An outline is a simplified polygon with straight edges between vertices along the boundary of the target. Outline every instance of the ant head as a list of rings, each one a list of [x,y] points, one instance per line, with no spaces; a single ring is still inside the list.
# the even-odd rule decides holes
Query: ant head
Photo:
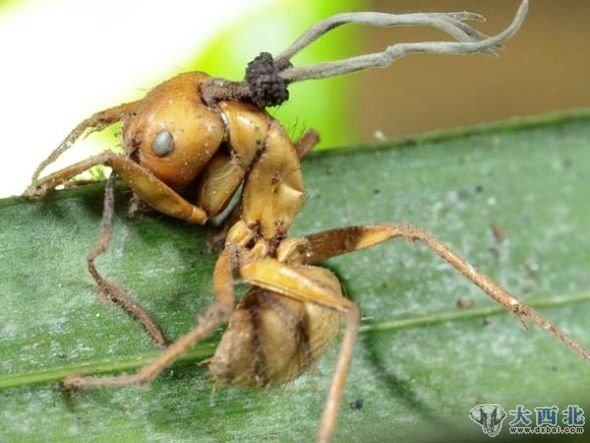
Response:
[[[174,189],[181,189],[192,182],[216,151],[224,136],[224,125],[220,117],[203,104],[198,93],[201,82],[207,78],[207,74],[192,72],[177,76],[163,83],[148,93],[135,110],[125,121],[123,129],[124,143],[128,152],[138,152],[140,163],[148,169],[156,176]]]

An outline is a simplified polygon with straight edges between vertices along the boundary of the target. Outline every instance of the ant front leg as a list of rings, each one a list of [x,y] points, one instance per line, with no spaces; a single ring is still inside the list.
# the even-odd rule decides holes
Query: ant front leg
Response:
[[[155,323],[143,309],[127,297],[124,291],[115,283],[102,277],[96,268],[94,263],[95,259],[107,249],[112,226],[112,220],[114,209],[114,196],[115,174],[121,175],[126,182],[130,185],[134,192],[148,204],[159,211],[168,215],[194,223],[204,223],[207,217],[202,209],[191,204],[147,170],[127,157],[108,151],[63,169],[41,179],[29,187],[25,193],[27,197],[39,197],[43,195],[49,190],[68,181],[72,177],[95,165],[102,164],[111,166],[114,172],[107,182],[99,242],[95,249],[88,255],[88,270],[93,277],[99,289],[99,294],[111,300],[138,319],[158,344],[162,346],[166,344],[165,337]]]
[[[488,295],[511,312],[515,314],[524,326],[526,318],[560,341],[584,359],[590,362],[590,351],[586,349],[560,329],[548,321],[535,310],[517,298],[470,264],[461,256],[427,232],[408,224],[354,226],[326,231],[306,237],[310,244],[310,252],[304,259],[305,263],[315,263],[328,258],[372,246],[396,237],[401,237],[411,242],[419,240],[456,269],[466,278],[480,288]]]
[[[209,335],[214,330],[229,319],[234,305],[234,292],[231,261],[229,252],[225,249],[219,257],[214,270],[213,281],[216,297],[216,302],[202,310],[197,317],[198,323],[196,327],[173,343],[152,361],[143,367],[135,374],[126,374],[115,376],[96,376],[70,375],[62,381],[63,387],[72,392],[82,389],[90,389],[104,387],[127,386],[133,385],[138,386],[146,385],[176,360],[183,354]]]
[[[143,201],[161,213],[192,223],[203,224],[207,219],[207,214],[203,209],[190,203],[175,191],[155,176],[149,171],[126,156],[117,154],[111,151],[107,151],[100,154],[86,159],[40,179],[28,187],[24,194],[26,198],[36,199],[40,198],[56,187],[65,183],[73,177],[94,166],[100,164],[110,166],[131,188]]]
[[[43,170],[49,165],[55,161],[76,142],[85,131],[89,129],[89,133],[99,131],[121,120],[133,111],[140,101],[125,103],[96,113],[83,121],[74,128],[55,150],[51,152],[49,156],[43,161],[39,165],[36,169],[32,177],[32,182],[29,188],[33,188]]]
[[[304,157],[319,143],[320,139],[319,133],[313,129],[309,129],[294,143],[295,149],[300,160]]]

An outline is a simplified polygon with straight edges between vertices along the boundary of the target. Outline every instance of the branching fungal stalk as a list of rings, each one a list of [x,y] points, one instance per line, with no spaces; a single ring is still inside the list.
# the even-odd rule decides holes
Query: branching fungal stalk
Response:
[[[455,54],[481,53],[489,55],[497,55],[497,50],[518,31],[524,20],[528,9],[528,0],[522,0],[511,24],[499,34],[491,37],[464,23],[466,20],[486,21],[482,15],[470,12],[390,14],[377,12],[362,12],[338,14],[319,22],[298,38],[293,44],[274,59],[274,71],[270,68],[267,76],[262,83],[267,89],[274,82],[283,82],[285,89],[287,84],[305,80],[325,78],[377,67],[386,67],[403,56],[414,53]],[[362,24],[381,27],[427,25],[438,29],[452,36],[456,41],[440,41],[400,43],[389,46],[384,51],[294,68],[289,61],[292,57],[331,30],[345,24]],[[231,81],[220,78],[212,78],[202,86],[201,92],[205,102],[211,104],[223,100],[249,100],[262,107],[278,105],[287,99],[262,101],[256,99],[256,87],[249,81],[247,70],[246,79],[240,82]]]
[[[215,108],[220,101],[249,101],[261,108],[278,105],[289,99],[287,85],[304,80],[325,78],[377,67],[386,67],[402,56],[415,53],[458,54],[480,53],[488,55],[497,55],[497,50],[518,31],[524,20],[528,9],[528,0],[522,0],[511,24],[503,32],[491,37],[466,24],[467,20],[486,21],[482,15],[469,11],[443,13],[435,12],[400,14],[392,14],[376,12],[361,12],[337,14],[314,25],[274,59],[269,53],[263,52],[248,64],[244,81],[235,81],[212,77],[203,82],[200,88],[201,97],[207,106]],[[362,24],[380,27],[405,26],[431,26],[448,34],[457,41],[439,41],[392,44],[381,52],[356,56],[341,60],[329,61],[307,66],[295,67],[290,62],[292,57],[331,30],[346,24]],[[36,182],[45,168],[63,154],[82,136],[91,132],[100,131],[114,122],[124,119],[141,101],[124,104],[98,112],[78,125],[34,172],[32,181]]]

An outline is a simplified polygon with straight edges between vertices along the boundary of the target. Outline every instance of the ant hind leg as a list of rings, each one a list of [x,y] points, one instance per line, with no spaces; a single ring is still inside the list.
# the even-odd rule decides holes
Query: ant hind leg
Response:
[[[412,243],[419,240],[456,269],[466,278],[480,288],[489,296],[508,310],[516,315],[522,324],[526,326],[524,322],[527,319],[554,337],[586,360],[590,362],[590,351],[586,349],[560,329],[548,321],[534,309],[520,300],[469,263],[462,257],[450,248],[427,232],[411,225],[402,223],[377,225],[355,226],[325,231],[306,237],[310,245],[310,252],[305,258],[305,263],[312,264],[331,257],[373,246],[396,237],[401,237]]]

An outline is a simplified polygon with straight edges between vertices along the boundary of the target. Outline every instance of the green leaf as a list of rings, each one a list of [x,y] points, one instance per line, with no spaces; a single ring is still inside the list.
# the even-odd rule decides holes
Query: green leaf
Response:
[[[197,347],[147,388],[105,389],[83,392],[70,399],[59,390],[57,381],[68,373],[134,371],[158,352],[138,323],[116,308],[97,299],[95,286],[86,271],[85,256],[96,244],[102,208],[102,186],[91,186],[57,193],[36,204],[17,197],[1,201],[0,276],[0,441],[291,441],[312,441],[339,346],[333,345],[317,370],[288,386],[265,390],[214,389],[204,365],[195,365],[212,354],[219,334]],[[312,155],[303,162],[308,200],[292,231],[292,236],[353,224],[406,221],[429,230],[507,288],[539,307],[542,313],[590,348],[590,203],[590,113],[579,113],[432,135],[374,146],[362,146]],[[396,241],[333,259],[325,263],[341,277],[347,294],[359,304],[364,317],[339,418],[337,441],[420,441],[435,437],[488,439],[467,414],[478,403],[498,403],[507,411],[522,403],[527,408],[590,404],[590,366],[541,330],[527,330],[425,248]],[[97,260],[100,271],[121,283],[155,318],[171,339],[191,329],[195,314],[212,300],[211,275],[216,256],[206,252],[205,243],[212,230],[156,216],[130,222],[124,214],[128,192],[120,188],[115,229],[109,252]],[[474,307],[461,311],[456,304],[459,298],[473,299]],[[508,436],[506,419],[501,435]]]

